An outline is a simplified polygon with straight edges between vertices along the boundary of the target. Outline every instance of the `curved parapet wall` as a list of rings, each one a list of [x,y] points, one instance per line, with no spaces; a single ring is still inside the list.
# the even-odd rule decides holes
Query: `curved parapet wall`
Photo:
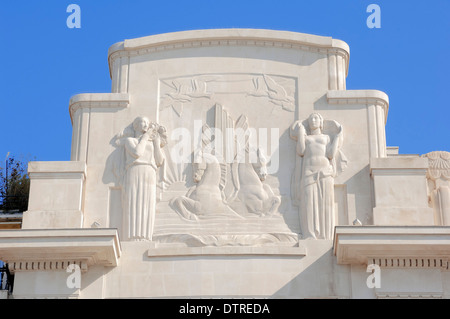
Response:
[[[261,58],[261,48],[267,49],[266,54],[271,49],[277,49],[272,54],[276,59],[285,58],[287,63],[302,64],[302,61],[289,61],[288,54],[281,52],[287,50],[315,53],[327,58],[328,64],[324,72],[328,73],[329,82],[328,86],[330,90],[345,89],[345,81],[348,71],[350,50],[348,45],[342,41],[328,37],[285,31],[254,29],[213,29],[209,30],[195,30],[162,34],[127,40],[115,44],[110,47],[108,53],[108,60],[113,86],[113,92],[127,92],[129,87],[128,81],[130,64],[135,57],[157,55],[164,52],[166,55],[170,51],[178,50],[179,54],[170,52],[170,56],[197,56],[199,49],[209,48],[213,50],[204,50],[208,55],[229,56],[239,55],[239,47],[246,47],[245,58]],[[227,53],[227,49],[215,50],[212,48],[225,48],[232,47],[232,52]],[[195,49],[196,53],[192,55],[188,50]],[[254,47],[254,51],[248,49]]]
[[[450,228],[448,169],[450,156],[447,152],[430,153],[423,156],[403,155],[386,146],[385,126],[390,105],[388,95],[378,90],[347,90],[345,83],[349,60],[349,48],[344,42],[327,37],[282,31],[246,29],[218,29],[169,33],[118,42],[109,48],[108,57],[112,81],[112,93],[77,94],[70,99],[69,110],[73,128],[71,162],[30,163],[29,169],[31,184],[29,211],[24,213],[21,233],[0,232],[0,258],[10,263],[10,270],[15,271],[15,294],[19,297],[143,298],[188,297],[303,298],[371,298],[402,295],[439,297],[448,295],[448,268]],[[84,272],[80,288],[68,290],[66,269],[71,261]],[[383,268],[383,287],[376,291],[368,288],[366,266]]]

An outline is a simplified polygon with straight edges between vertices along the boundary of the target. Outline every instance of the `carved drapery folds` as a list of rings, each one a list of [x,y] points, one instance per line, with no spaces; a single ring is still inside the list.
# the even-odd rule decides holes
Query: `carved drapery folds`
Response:
[[[248,234],[232,240],[237,244],[244,242],[260,244],[260,238],[276,238],[276,241],[294,243],[296,236],[287,228],[280,210],[281,196],[266,183],[268,158],[264,150],[250,143],[251,137],[248,120],[244,114],[224,126],[228,121],[216,121],[216,127],[210,128],[206,123],[201,127],[201,146],[194,151],[191,165],[194,184],[183,196],[173,196],[168,202],[169,208],[185,222],[196,223],[201,230],[203,223],[214,220],[239,227],[240,221],[269,218],[273,231]],[[314,113],[305,120],[295,122],[290,128],[290,137],[296,141],[296,163],[291,186],[292,201],[299,209],[301,233],[304,239],[332,239],[336,216],[334,194],[334,178],[345,169],[347,161],[341,150],[343,142],[343,127],[334,120],[324,120],[320,114]],[[165,156],[162,149],[167,143],[167,133],[165,127],[151,122],[146,117],[137,117],[134,122],[115,137],[114,144],[119,148],[121,156],[115,163],[114,170],[121,187],[122,213],[122,235],[125,240],[154,240],[153,236],[157,201],[156,188],[159,180],[164,180],[164,170],[157,169],[165,163]],[[177,234],[156,234],[157,242],[176,242],[188,238],[195,238],[195,245],[221,245],[223,236],[227,236],[226,244],[230,244],[229,238],[233,238],[233,226],[227,226],[227,231],[223,233],[192,233],[188,232]],[[226,130],[230,124],[233,131],[233,157],[223,153],[230,145],[216,144],[214,129]],[[223,115],[224,109],[219,105],[215,105],[215,111]],[[281,240],[279,234],[287,234]]]
[[[189,246],[259,246],[278,244],[292,246],[298,244],[298,234],[292,231],[285,222],[283,212],[280,208],[281,201],[280,190],[273,187],[275,183],[267,182],[267,178],[274,180],[274,176],[269,176],[268,170],[271,164],[271,158],[259,143],[255,144],[258,130],[250,126],[247,116],[243,113],[235,119],[217,102],[210,108],[212,121],[201,126],[194,127],[194,149],[190,150],[191,158],[189,162],[182,163],[184,170],[193,173],[186,175],[186,180],[181,183],[175,182],[168,178],[165,188],[161,190],[163,199],[158,207],[161,212],[155,235],[155,242],[162,244],[183,243]],[[167,162],[167,173],[171,175],[178,165],[172,151]],[[169,219],[171,224],[166,223]]]
[[[428,166],[427,175],[429,195],[429,204],[433,207],[435,215],[435,221],[437,225],[450,225],[450,153],[443,151],[434,151],[421,156],[428,158],[429,168]]]
[[[166,130],[164,126],[151,122],[145,117],[137,117],[133,122],[133,124],[125,129],[115,137],[115,142],[116,146],[122,149],[121,154],[116,163],[115,172],[122,190],[122,208],[123,214],[122,231],[122,235],[125,240],[151,240],[153,232],[156,206],[156,195],[157,173],[158,168],[164,164],[164,156],[161,148],[165,146],[167,142]]]
[[[343,127],[334,120],[324,120],[319,113],[312,113],[306,120],[294,122],[290,129],[291,138],[297,141],[296,148],[296,165],[291,188],[293,201],[299,208],[301,229],[303,238],[308,239],[332,239],[335,222],[334,183],[334,177],[345,169],[347,161],[341,150],[343,139]]]

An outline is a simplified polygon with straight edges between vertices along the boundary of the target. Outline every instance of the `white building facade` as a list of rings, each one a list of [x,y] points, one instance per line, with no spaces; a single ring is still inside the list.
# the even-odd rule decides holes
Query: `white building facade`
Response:
[[[31,182],[29,207],[23,216],[22,229],[0,230],[0,257],[14,275],[13,298],[402,298],[450,298],[450,276],[448,261],[450,254],[450,152],[438,151],[422,155],[400,155],[396,147],[387,147],[385,129],[389,106],[388,95],[376,90],[346,90],[350,50],[345,42],[327,37],[282,31],[247,29],[217,29],[179,32],[126,40],[110,47],[108,57],[112,87],[112,93],[81,94],[70,98],[69,109],[73,127],[71,160],[66,162],[31,162],[28,169]]]

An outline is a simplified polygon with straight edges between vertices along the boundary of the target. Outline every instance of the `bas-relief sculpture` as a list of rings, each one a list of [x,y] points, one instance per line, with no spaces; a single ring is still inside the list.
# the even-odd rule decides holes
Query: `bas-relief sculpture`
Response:
[[[132,126],[127,128],[116,136],[116,145],[122,149],[122,156],[116,167],[116,173],[119,178],[119,183],[122,188],[122,209],[123,213],[122,232],[125,240],[151,240],[152,236],[155,217],[156,199],[156,189],[157,179],[156,172],[160,166],[164,163],[164,156],[161,148],[167,144],[166,128],[155,123],[150,122],[148,118],[144,117],[138,117],[133,122]]]
[[[347,160],[341,151],[343,140],[343,127],[334,120],[324,120],[319,113],[312,113],[307,120],[295,122],[291,128],[291,136],[296,142],[297,161],[292,186],[293,201],[300,206],[300,223],[304,239],[332,239],[336,216],[334,194],[334,177],[345,168]]]
[[[267,176],[267,160],[262,149],[251,146],[249,141],[251,134],[246,116],[242,115],[234,122],[230,124],[230,117],[222,107],[216,104],[215,108],[216,114],[228,119],[227,124],[220,120],[220,116],[216,118],[216,129],[225,130],[225,126],[232,127],[236,133],[226,146],[224,141],[216,144],[217,134],[206,124],[201,127],[201,145],[195,152],[192,168],[192,175],[195,185],[188,190],[185,195],[173,197],[168,205],[187,223],[186,227],[194,227],[195,231],[176,235],[162,236],[157,240],[161,242],[169,242],[173,240],[183,241],[192,245],[211,245],[215,246],[232,245],[256,245],[275,244],[294,245],[298,241],[298,236],[290,231],[278,209],[281,203],[281,197],[276,195],[270,186],[264,183]],[[233,155],[223,153],[226,149],[232,149]],[[213,221],[220,223],[222,227],[218,228]],[[196,226],[203,230],[198,233]],[[220,134],[223,138],[228,135]]]
[[[233,145],[236,145],[232,163],[226,163],[222,148],[214,148],[214,133],[208,125],[203,125],[201,135],[201,147],[196,150],[192,167],[194,186],[189,189],[184,196],[173,197],[169,202],[169,206],[186,222],[216,219],[237,223],[241,220],[256,218],[275,217],[279,223],[283,218],[278,210],[281,203],[281,197],[276,195],[272,188],[263,182],[267,176],[267,160],[263,149],[251,146],[249,142],[250,136],[247,116],[241,115],[234,123],[235,132]],[[290,128],[291,138],[296,141],[296,163],[291,189],[294,204],[299,206],[300,227],[303,239],[332,239],[335,223],[334,179],[346,166],[346,159],[341,150],[343,139],[343,127],[334,120],[324,120],[320,114],[312,113],[307,120],[295,122]],[[166,161],[162,149],[167,143],[167,133],[165,127],[155,123],[150,123],[146,117],[137,117],[132,125],[116,136],[116,146],[123,148],[123,160],[116,164],[116,175],[120,177],[122,189],[123,229],[126,240],[152,240],[157,200],[156,193],[157,178],[156,171]],[[211,245],[223,241],[228,244],[245,242],[251,244],[272,241],[266,239],[272,236],[277,241],[292,241],[293,235],[278,236],[270,233],[244,236],[244,238],[230,234],[218,236],[211,235],[198,237],[184,234],[180,238],[194,237],[197,241]],[[232,184],[232,190],[226,193],[225,188],[228,182]]]
[[[450,153],[443,151],[435,151],[422,155],[422,157],[428,158],[429,168],[428,166],[427,174],[429,194],[429,201],[435,212],[435,220],[437,225],[450,225]]]
[[[50,164],[51,174],[46,166],[34,168],[32,176],[36,197],[62,189],[58,194],[67,193],[67,186],[76,181],[79,192],[70,194],[80,205],[81,229],[45,229],[52,224],[33,223],[42,215],[32,211],[24,220],[42,229],[2,237],[16,275],[14,292],[17,296],[60,297],[67,285],[67,275],[60,266],[73,261],[91,273],[76,294],[83,298],[130,298],[134,297],[153,298],[176,296],[222,297],[357,298],[399,295],[420,296],[427,295],[448,296],[448,258],[450,229],[443,227],[410,227],[372,223],[371,227],[362,227],[358,218],[372,214],[373,192],[388,189],[384,209],[397,210],[395,199],[401,203],[406,179],[421,186],[407,192],[426,201],[427,194],[436,216],[436,225],[450,225],[450,152],[431,152],[418,161],[410,156],[384,156],[384,126],[388,103],[377,91],[345,91],[345,80],[348,58],[332,39],[282,37],[254,44],[255,30],[246,34],[252,39],[238,49],[243,55],[234,55],[235,39],[246,35],[239,30],[227,33],[231,40],[204,41],[211,49],[193,46],[184,40],[177,43],[165,35],[160,46],[150,40],[146,48],[142,41],[123,43],[110,58],[114,94],[82,95],[72,106],[74,163]],[[232,139],[243,147],[224,162],[231,140],[225,135],[222,147],[216,147],[214,129],[265,129],[273,126],[278,130],[271,140],[279,141],[276,147],[251,146],[246,134],[236,134]],[[171,156],[178,127],[187,135],[201,131],[201,147],[184,153],[188,161],[175,162]],[[365,262],[382,266],[383,290],[366,290]],[[56,255],[49,255],[39,238],[57,248]],[[353,134],[344,138],[342,126],[334,120],[353,118],[343,123],[345,131]],[[347,162],[342,149],[352,160],[351,167],[341,176]],[[222,54],[222,45],[234,51],[232,56]],[[148,115],[160,125],[141,117],[133,121],[135,115]],[[59,215],[67,221],[66,201]],[[321,109],[325,118],[315,113],[307,117],[312,109]],[[109,129],[120,123],[114,139]],[[428,162],[428,195],[424,174]],[[280,151],[280,162],[273,155],[273,149]],[[47,207],[49,219],[56,215]],[[426,210],[421,206],[416,209],[419,215]],[[110,154],[109,140],[116,147]],[[103,173],[102,185],[98,179],[101,169]],[[30,243],[44,249],[30,249]],[[202,35],[195,34],[196,44]],[[203,123],[196,129],[195,120]]]
[[[234,189],[233,193],[230,197],[229,202],[231,203],[235,202],[244,206],[240,209],[259,216],[272,215],[278,213],[278,209],[281,203],[281,197],[275,195],[271,187],[264,183],[268,175],[267,166],[268,161],[263,149],[259,147],[256,149],[250,146],[249,140],[250,136],[245,133],[249,126],[247,116],[241,115],[236,122],[235,126],[237,134],[236,139],[237,148],[243,151],[237,153],[231,166]],[[257,160],[252,160],[253,156]]]
[[[241,94],[254,97],[267,99],[271,104],[275,105],[288,112],[293,112],[295,108],[295,99],[293,96],[293,84],[290,80],[280,76],[272,76],[265,74],[213,74],[211,75],[199,75],[192,77],[184,77],[161,80],[162,87],[160,109],[171,107],[177,115],[181,117],[183,113],[184,106],[188,103],[192,102],[196,99],[205,98],[212,100],[217,100],[220,95],[232,95]]]
[[[213,131],[205,124],[202,128],[202,148],[195,150],[195,155],[189,163],[173,160],[168,145],[162,153],[158,147],[148,151],[154,154],[151,167],[155,168],[165,163],[160,175],[167,177],[160,185],[153,175],[142,180],[150,180],[143,185],[134,186],[144,190],[148,187],[151,195],[142,194],[130,185],[135,185],[132,179],[126,180],[120,175],[127,171],[120,162],[113,164],[115,175],[120,177],[121,183],[123,220],[122,227],[126,233],[124,240],[155,240],[161,242],[195,242],[194,245],[254,245],[280,243],[292,245],[298,242],[298,235],[290,230],[279,210],[281,199],[279,192],[266,183],[268,158],[262,148],[249,146],[247,130],[249,126],[247,116],[241,115],[235,122],[217,101],[231,96],[246,98],[252,98],[254,103],[260,101],[274,110],[294,111],[294,103],[295,79],[286,77],[261,74],[212,74],[161,80],[161,86],[159,111],[165,111],[169,107],[179,119],[184,116],[192,116],[192,110],[184,114],[183,109],[195,107],[200,101],[205,108],[205,101],[211,101],[209,109],[216,111],[216,118],[212,128],[224,131],[229,128],[238,129],[240,136],[234,137],[233,143],[239,143],[243,152],[232,152],[231,161],[225,162],[230,156],[223,151],[231,149],[228,137],[224,134],[222,146],[216,149],[211,148]],[[171,233],[170,223],[165,223],[164,218],[168,217],[171,210],[185,223],[185,230],[180,234],[177,229]],[[116,146],[121,146],[127,152],[126,135],[133,135],[138,139],[146,133],[145,127],[136,130],[130,134],[125,130],[116,137]],[[173,183],[189,185],[189,172],[192,172],[193,185],[181,196],[166,191]],[[216,234],[217,226],[201,224],[210,220],[216,220],[226,226],[227,233]],[[154,235],[155,220],[160,216],[164,230]],[[159,203],[160,197],[169,196],[167,205]],[[182,228],[182,224],[175,222],[177,227]],[[156,184],[159,193],[155,196]],[[136,233],[136,229],[146,229]],[[136,176],[140,175],[136,167]],[[134,155],[124,152],[129,157]],[[156,212],[157,205],[161,209]],[[143,225],[149,225],[147,230]]]
[[[211,218],[225,216],[237,216],[242,218],[253,215],[262,217],[275,214],[281,202],[280,197],[275,195],[270,186],[263,183],[267,175],[267,160],[261,149],[250,149],[247,130],[248,126],[247,118],[242,115],[236,122],[237,133],[236,140],[237,149],[243,151],[235,153],[232,164],[225,163],[223,155],[216,149],[211,149],[212,133],[209,127],[205,124],[202,129],[202,147],[198,152],[192,165],[194,169],[193,178],[196,185],[189,190],[185,196],[177,197],[171,200],[170,205],[184,218],[188,220],[197,220],[201,218]],[[227,182],[227,173],[231,170],[233,190],[228,196],[224,190]],[[256,159],[254,164],[250,157],[251,151]]]
[[[176,197],[171,200],[170,205],[184,218],[188,220],[197,220],[200,218],[212,218],[232,215],[239,216],[226,205],[226,201],[224,193],[227,165],[219,160],[217,155],[210,146],[212,135],[210,128],[205,124],[202,129],[202,147],[198,152],[192,164],[193,168],[193,178],[196,185],[189,189],[186,196]]]
[[[296,243],[299,236],[291,231],[280,208],[285,209],[293,204],[298,206],[302,238],[332,239],[332,234],[335,223],[334,178],[343,168],[345,160],[340,149],[342,145],[342,127],[334,121],[322,121],[317,129],[310,127],[318,121],[310,124],[297,122],[291,127],[279,128],[284,131],[290,131],[292,138],[298,142],[292,145],[298,152],[291,188],[292,201],[285,199],[283,204],[279,189],[272,188],[267,182],[267,164],[271,159],[262,148],[249,145],[249,137],[245,132],[250,128],[247,116],[241,114],[235,121],[220,104],[225,103],[247,103],[263,106],[273,112],[295,112],[296,78],[270,74],[220,73],[187,76],[160,79],[159,111],[164,121],[181,120],[185,117],[191,121],[195,119],[204,120],[205,113],[215,109],[215,121],[211,127],[205,124],[201,129],[202,146],[195,150],[190,161],[174,161],[169,153],[170,145],[161,154],[167,158],[162,176],[167,171],[167,181],[159,185],[158,196],[151,196],[150,200],[152,228],[158,216],[154,207],[160,207],[161,218],[169,218],[170,212],[175,213],[183,223],[161,220],[163,231],[157,232],[155,240],[162,242],[181,241],[195,241],[205,245],[239,244],[256,245],[269,242],[281,242]],[[215,128],[224,131],[231,128],[237,132],[233,137],[232,145],[239,145],[243,151],[239,152],[234,149],[230,160],[226,152],[230,147],[229,137],[224,133],[222,145],[218,148],[211,147]],[[129,208],[131,201],[126,189],[128,181],[122,186],[124,219],[123,226],[133,231],[127,224],[134,212]],[[221,229],[204,223],[214,220],[226,226],[227,234],[215,234]],[[185,183],[186,191],[179,195],[181,190],[165,192],[175,183]],[[164,196],[169,198],[166,204],[156,203]],[[178,128],[174,124],[168,122],[171,130]],[[245,239],[234,233],[246,233]],[[293,214],[297,208],[288,208]],[[178,233],[180,228],[184,228],[184,232]],[[177,226],[168,226],[174,222]],[[188,130],[192,133],[192,125]]]

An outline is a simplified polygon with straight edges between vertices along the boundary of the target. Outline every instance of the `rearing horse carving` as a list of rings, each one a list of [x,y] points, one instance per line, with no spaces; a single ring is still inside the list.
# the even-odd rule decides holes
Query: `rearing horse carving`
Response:
[[[227,168],[225,163],[220,163],[216,155],[212,154],[212,150],[207,147],[212,137],[211,129],[205,124],[202,129],[202,149],[197,153],[193,164],[194,172],[194,182],[198,184],[189,189],[186,195],[174,198],[170,202],[170,206],[183,218],[189,220],[194,220],[230,216],[241,217],[226,204],[224,192]]]
[[[267,161],[261,149],[255,149],[249,146],[248,123],[247,116],[241,115],[236,122],[236,143],[238,150],[233,163],[231,173],[235,189],[233,193],[226,201],[239,212],[243,208],[249,213],[261,216],[269,216],[277,213],[281,202],[280,196],[276,196],[269,185],[263,183],[267,175]],[[256,162],[252,163],[251,156],[256,154]],[[239,148],[245,150],[241,155]]]

